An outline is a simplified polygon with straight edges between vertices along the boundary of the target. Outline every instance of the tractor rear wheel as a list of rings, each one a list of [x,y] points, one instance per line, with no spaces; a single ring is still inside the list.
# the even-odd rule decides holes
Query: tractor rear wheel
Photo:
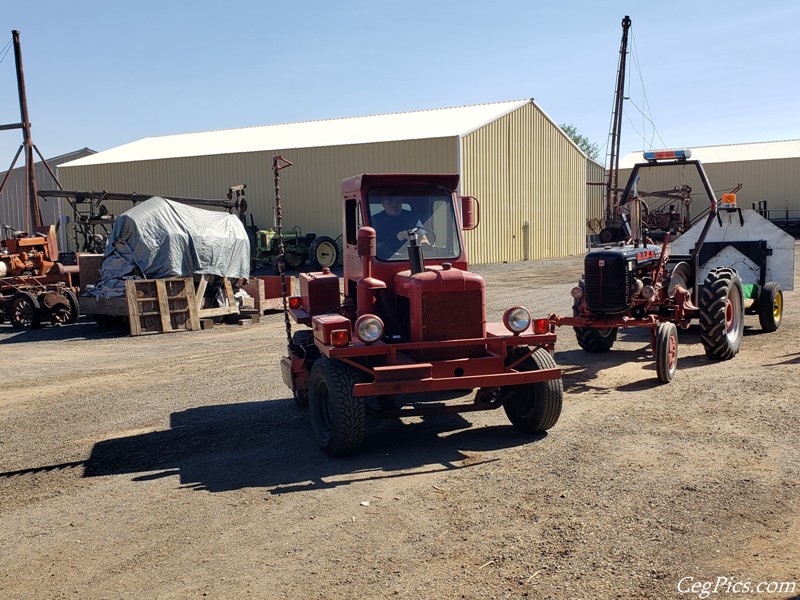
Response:
[[[10,320],[13,327],[19,329],[34,329],[39,327],[41,322],[41,309],[40,304],[35,295],[22,291],[16,293],[11,302],[11,316]]]
[[[663,383],[671,383],[677,368],[678,354],[678,346],[677,329],[674,323],[670,322],[664,322],[659,324],[656,333],[654,352],[658,379]]]
[[[776,282],[767,282],[763,287],[759,295],[758,304],[758,312],[760,325],[765,332],[773,332],[777,330],[780,325],[782,319],[783,299],[781,286]]]
[[[325,267],[332,268],[338,263],[339,257],[339,250],[335,241],[331,238],[327,236],[317,236],[309,248],[309,264],[316,270],[320,270]]]
[[[559,419],[563,401],[563,385],[562,378],[501,388],[500,395],[506,415],[517,430],[527,433],[541,433],[553,427]],[[547,350],[540,348],[514,368],[520,371],[532,371],[557,368],[555,361]],[[512,362],[528,352],[523,349],[513,350],[509,357]]]
[[[743,337],[744,323],[743,289],[740,277],[734,269],[725,267],[711,270],[706,277],[699,300],[701,340],[707,355],[711,358],[721,360],[731,359],[737,354]]]
[[[585,351],[591,353],[601,353],[609,351],[612,347],[617,338],[618,328],[608,328],[576,327],[574,328],[579,346]]]
[[[357,451],[363,442],[366,426],[366,411],[364,398],[353,396],[354,385],[362,381],[360,373],[354,368],[338,360],[322,357],[314,362],[309,379],[309,404],[312,428],[318,444],[323,451],[330,456],[343,456]]]

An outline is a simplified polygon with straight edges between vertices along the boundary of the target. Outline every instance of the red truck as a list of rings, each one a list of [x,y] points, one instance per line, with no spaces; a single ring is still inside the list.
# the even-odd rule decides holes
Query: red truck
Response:
[[[526,308],[514,305],[505,311],[502,322],[487,323],[484,278],[469,271],[462,231],[477,227],[477,199],[457,194],[458,174],[364,174],[342,180],[343,232],[343,278],[327,270],[299,274],[300,295],[288,298],[289,317],[304,328],[294,332],[281,365],[282,377],[299,405],[309,407],[313,431],[321,450],[334,457],[358,451],[365,436],[366,416],[397,417],[497,409],[502,406],[514,427],[526,433],[542,433],[555,425],[561,413],[563,393],[561,373],[552,356],[557,336],[548,318],[532,319]],[[387,206],[399,211],[399,232],[384,231],[389,221]],[[455,399],[477,388],[472,402]]]

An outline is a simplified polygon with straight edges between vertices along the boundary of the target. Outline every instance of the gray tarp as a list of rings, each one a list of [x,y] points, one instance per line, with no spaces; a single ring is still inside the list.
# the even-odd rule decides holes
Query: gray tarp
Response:
[[[250,242],[244,226],[236,215],[192,207],[160,197],[153,197],[116,217],[106,250],[100,279],[90,294],[96,297],[115,297],[124,295],[124,280],[143,277],[149,279],[190,276],[194,274],[205,274],[248,279],[250,266]]]

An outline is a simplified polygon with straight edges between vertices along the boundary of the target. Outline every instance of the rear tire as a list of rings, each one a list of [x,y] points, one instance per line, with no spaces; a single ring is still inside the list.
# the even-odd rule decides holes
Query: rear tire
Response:
[[[319,447],[330,456],[343,456],[357,451],[363,443],[366,421],[366,411],[364,398],[353,396],[354,385],[360,383],[362,378],[356,369],[335,359],[321,357],[314,364],[309,379],[309,404],[312,428]]]
[[[293,347],[292,353],[303,358],[306,366],[307,372],[310,372],[313,364],[320,355],[320,353],[314,342],[313,330],[301,330],[293,333],[291,343]],[[293,396],[295,401],[298,406],[302,408],[307,408],[309,404],[309,389],[303,390],[293,390]]]
[[[76,294],[72,290],[68,289],[63,292],[63,294],[67,299],[69,303],[68,311],[64,322],[67,324],[73,324],[78,321],[80,310],[79,300]]]
[[[327,236],[318,236],[311,245],[309,249],[309,264],[316,270],[320,270],[323,268],[332,268],[339,262],[339,250],[337,245],[333,239]]]
[[[763,287],[759,295],[758,306],[759,321],[762,328],[765,332],[775,332],[779,327],[782,319],[783,303],[783,298],[781,286],[776,282],[767,282]]]
[[[39,327],[41,323],[41,308],[38,299],[33,294],[22,291],[16,293],[11,302],[10,320],[13,327],[19,329],[35,329]]]
[[[541,433],[553,427],[559,419],[563,402],[563,385],[562,378],[533,383],[504,387],[500,389],[501,398],[506,415],[517,430],[526,433]],[[520,371],[532,371],[557,368],[557,364],[547,350],[540,348],[515,368]],[[509,355],[512,361],[520,357],[525,350],[516,350]]]
[[[618,328],[606,328],[602,329],[598,328],[586,327],[580,328],[576,327],[574,328],[579,346],[585,351],[591,353],[601,353],[609,351],[616,340],[618,332]]]
[[[677,329],[674,323],[670,322],[659,323],[656,334],[655,351],[655,360],[658,379],[663,383],[671,383],[677,368],[678,354],[678,346]]]
[[[709,358],[721,360],[729,360],[737,354],[743,337],[744,323],[743,289],[740,277],[734,269],[725,267],[711,270],[705,280],[699,301],[701,341]]]

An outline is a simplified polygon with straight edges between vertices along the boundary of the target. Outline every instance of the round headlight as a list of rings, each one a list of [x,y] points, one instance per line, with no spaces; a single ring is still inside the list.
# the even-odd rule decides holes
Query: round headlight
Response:
[[[647,285],[642,288],[641,293],[642,297],[648,300],[652,298],[655,294],[655,289],[651,286]]]
[[[529,311],[525,308],[517,305],[506,310],[503,316],[504,325],[513,333],[520,333],[526,330],[530,326],[531,320]]]
[[[571,295],[575,300],[579,300],[583,297],[584,293],[582,288],[576,286],[571,289]]]
[[[384,324],[380,318],[374,315],[367,314],[359,317],[355,324],[355,330],[357,338],[365,343],[369,344],[378,341],[382,338],[384,330]]]

